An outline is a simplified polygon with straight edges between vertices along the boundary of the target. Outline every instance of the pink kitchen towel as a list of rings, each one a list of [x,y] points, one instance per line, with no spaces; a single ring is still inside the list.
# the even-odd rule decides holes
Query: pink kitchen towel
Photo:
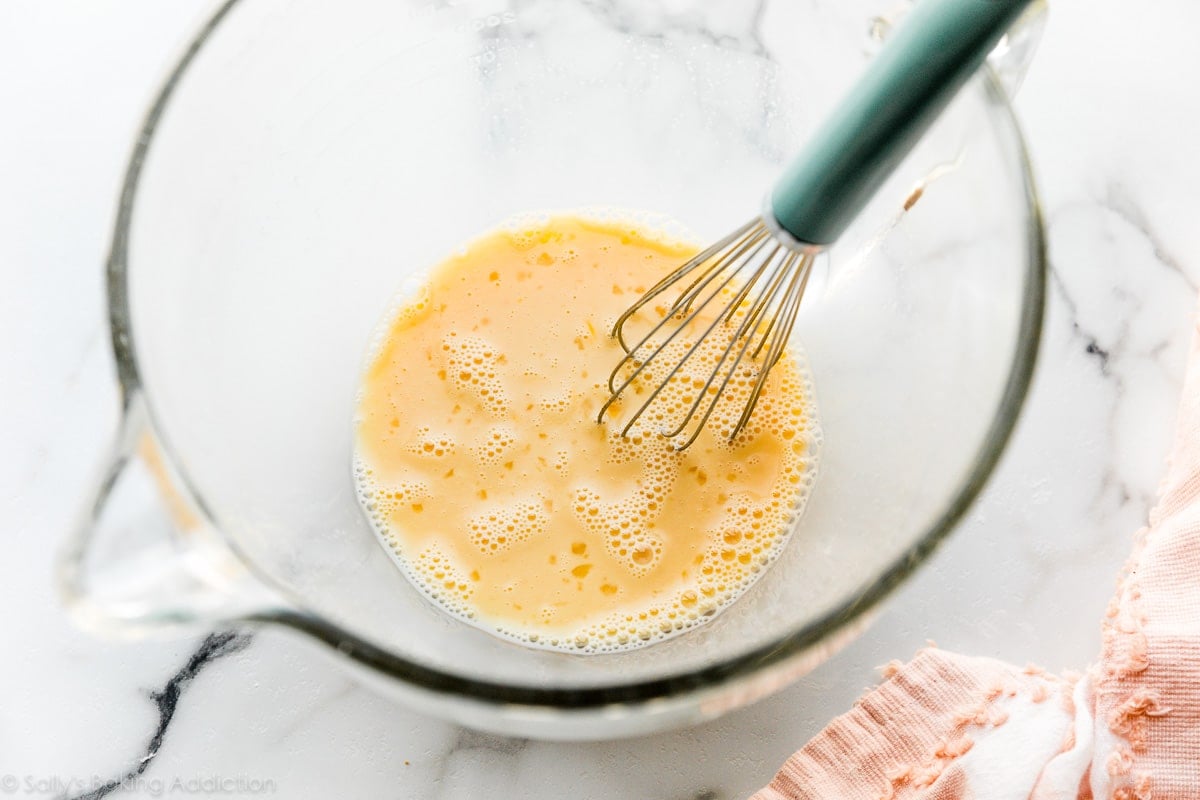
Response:
[[[1081,674],[1050,675],[1033,666],[1023,667],[928,648],[905,665],[895,661],[884,669],[885,682],[859,700],[851,711],[837,718],[785,763],[771,783],[751,800],[801,800],[844,797],[848,800],[1059,799],[1173,800],[1200,797],[1200,325],[1194,335],[1172,451],[1150,524],[1135,534],[1132,552],[1102,623],[1103,647],[1099,662]]]

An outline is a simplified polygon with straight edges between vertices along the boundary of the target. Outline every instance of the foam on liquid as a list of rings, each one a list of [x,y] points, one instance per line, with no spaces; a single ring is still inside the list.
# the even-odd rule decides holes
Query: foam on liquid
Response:
[[[810,382],[794,351],[775,365],[748,426],[732,444],[725,439],[741,412],[756,373],[749,365],[735,375],[694,445],[679,453],[657,431],[688,407],[721,354],[720,340],[707,341],[625,439],[616,423],[633,409],[616,404],[606,425],[594,420],[607,395],[607,377],[623,353],[608,334],[615,319],[634,299],[698,250],[631,223],[558,216],[485,235],[435,269],[418,296],[393,311],[372,350],[362,381],[356,420],[355,481],[374,528],[407,577],[445,610],[497,634],[529,644],[575,652],[608,652],[641,647],[701,624],[732,603],[761,575],[783,546],[812,486],[820,442]],[[663,377],[661,367],[637,379],[627,403],[639,403]],[[661,307],[642,312],[650,325],[667,311]],[[669,346],[679,355],[691,344],[685,335]]]

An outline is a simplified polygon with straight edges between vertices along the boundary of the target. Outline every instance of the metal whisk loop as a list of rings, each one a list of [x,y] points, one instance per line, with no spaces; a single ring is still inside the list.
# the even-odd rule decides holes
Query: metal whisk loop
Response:
[[[713,367],[695,395],[681,421],[671,429],[660,432],[668,438],[678,437],[695,421],[687,440],[675,447],[680,451],[693,443],[714,412],[723,393],[743,366],[748,352],[753,362],[766,350],[766,357],[759,365],[746,407],[728,436],[732,440],[743,430],[762,392],[768,371],[782,357],[814,259],[812,251],[798,252],[778,242],[759,218],[703,251],[651,288],[616,321],[612,333],[626,353],[608,378],[609,397],[596,418],[602,422],[608,410],[685,329],[690,328],[717,298],[724,304],[671,367],[626,422],[620,434],[625,436],[694,355],[722,328],[737,322]],[[684,281],[688,281],[657,323],[631,347],[626,340],[624,325],[654,298]]]
[[[621,331],[623,324],[632,316],[628,311],[619,318],[613,333],[622,343],[625,355],[610,374],[608,385],[610,397],[600,410],[596,421],[601,422],[608,409],[686,327],[689,320],[702,311],[730,285],[737,275],[736,269],[697,306],[674,310],[677,304],[631,349],[624,345]],[[627,422],[620,435],[625,436],[640,417],[668,384],[679,368],[700,346],[704,339],[716,326],[724,311],[699,338]],[[752,257],[772,239],[764,231],[751,233],[732,250],[733,257],[739,257],[749,249]],[[681,320],[682,324],[677,325],[658,346],[642,359],[640,352],[669,322]],[[732,262],[731,253],[725,253],[701,276],[706,286],[724,269],[720,265]],[[616,385],[617,377],[628,364],[634,364],[635,368],[620,385]],[[636,309],[645,305],[646,295],[631,309]],[[651,292],[659,293],[666,287],[659,284]],[[683,277],[687,273],[677,270],[675,274]],[[698,262],[693,268],[701,266],[704,262]]]
[[[744,239],[757,241],[765,237],[766,230],[761,221],[753,220],[710,247],[702,251],[648,290],[617,319],[610,334],[616,338],[627,355],[637,348],[630,348],[624,340],[623,327],[627,321],[656,297],[698,267],[706,263],[733,243]],[[639,344],[643,344],[659,328],[667,322],[665,317]],[[727,261],[730,254],[727,253],[712,266],[718,266]],[[704,274],[714,271],[711,266]],[[704,273],[693,284],[703,278]]]
[[[795,322],[804,290],[810,275],[815,257],[813,253],[807,252],[799,257],[799,268],[793,272],[789,289],[779,310],[781,313],[772,314],[768,329],[764,335],[753,357],[757,357],[768,337],[772,332],[777,333],[760,369],[757,379],[741,415],[730,435],[731,440],[745,427],[765,385],[769,370],[775,365],[783,353]],[[775,327],[782,317],[783,324]]]
[[[716,365],[703,385],[685,416],[675,428],[663,434],[670,438],[681,434],[694,417],[705,397],[709,397],[708,405],[690,436],[678,449],[683,449],[692,444],[713,413],[720,398],[737,372],[747,352],[757,338],[761,341],[750,358],[756,358],[762,346],[762,340],[758,335],[758,324],[763,314],[774,302],[797,255],[785,248],[777,247],[754,275],[755,280],[774,263],[774,268],[771,277],[760,290],[757,297],[736,331],[730,337]],[[723,318],[727,323],[737,311],[738,305],[732,305]],[[740,341],[737,353],[728,369],[723,369],[726,361]],[[724,376],[715,392],[708,391],[723,371]],[[777,263],[773,259],[781,250],[785,255]],[[751,287],[749,283],[740,294],[744,297]],[[738,426],[729,438],[736,436],[742,426]]]

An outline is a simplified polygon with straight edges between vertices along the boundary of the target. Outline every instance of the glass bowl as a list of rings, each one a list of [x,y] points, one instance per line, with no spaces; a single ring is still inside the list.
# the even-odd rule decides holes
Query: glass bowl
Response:
[[[527,648],[489,635],[438,610],[404,579],[380,546],[356,501],[351,468],[353,402],[366,344],[398,287],[479,233],[522,211],[607,206],[666,213],[708,241],[752,217],[783,163],[863,68],[888,28],[892,0],[768,2],[757,11],[688,0],[649,4],[627,0],[462,0],[458,2],[236,0],[224,3],[191,43],[149,112],[125,177],[108,269],[109,320],[125,411],[118,442],[61,560],[60,585],[69,608],[84,625],[109,633],[183,633],[230,622],[279,625],[304,634],[368,681],[414,705],[467,725],[523,735],[579,739],[632,735],[702,720],[766,695],[816,665],[864,626],[873,607],[912,572],[948,533],[985,482],[1009,436],[1027,388],[1039,339],[1046,269],[1042,225],[1026,152],[1008,101],[1019,38],[1001,44],[1010,59],[981,70],[834,249],[808,289],[796,329],[811,366],[825,439],[817,486],[780,559],[744,597],[709,624],[658,645],[616,654],[585,656]]]

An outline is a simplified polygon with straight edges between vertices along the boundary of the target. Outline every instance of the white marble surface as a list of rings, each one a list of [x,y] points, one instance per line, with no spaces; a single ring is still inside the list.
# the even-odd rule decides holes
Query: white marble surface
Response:
[[[397,707],[355,684],[303,642],[272,632],[177,642],[103,642],[76,631],[57,606],[51,587],[52,556],[113,427],[116,400],[102,318],[101,269],[119,180],[140,115],[167,63],[210,6],[205,0],[29,0],[0,7],[0,263],[6,291],[0,297],[0,433],[0,518],[3,522],[3,656],[0,660],[0,794],[34,797],[143,797],[200,794],[198,781],[220,779],[219,796],[459,798],[741,798],[769,779],[781,760],[876,679],[874,667],[934,639],[943,647],[1057,668],[1085,666],[1099,649],[1099,620],[1132,533],[1146,516],[1165,456],[1200,277],[1200,227],[1194,224],[1200,164],[1194,145],[1200,102],[1192,84],[1200,71],[1200,6],[1189,0],[1164,0],[1136,7],[1114,0],[1062,0],[1055,4],[1046,39],[1018,103],[1036,160],[1049,220],[1053,269],[1046,333],[1035,386],[1012,444],[988,489],[949,544],[890,602],[874,627],[850,648],[792,688],[765,702],[702,727],[631,741],[578,745],[529,742],[471,733]]]

